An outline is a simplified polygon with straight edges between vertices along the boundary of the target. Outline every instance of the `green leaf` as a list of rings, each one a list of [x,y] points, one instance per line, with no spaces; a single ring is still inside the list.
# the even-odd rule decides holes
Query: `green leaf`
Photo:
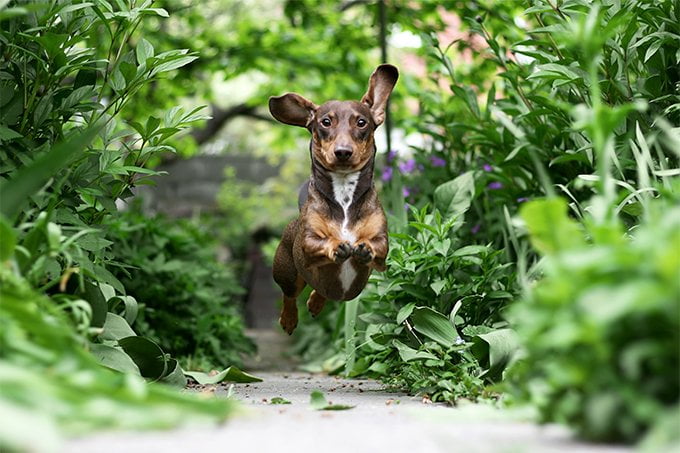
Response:
[[[480,245],[468,245],[470,246],[465,246],[453,252],[452,256],[465,256],[476,255],[488,252],[488,247]]]
[[[500,329],[473,337],[473,343],[472,352],[478,359],[482,365],[488,367],[482,376],[487,378],[492,381],[499,382],[502,378],[502,373],[511,362],[520,347],[520,343],[516,334],[512,329]]]
[[[344,405],[337,405],[329,404],[321,391],[316,390],[311,392],[310,397],[310,404],[313,409],[318,410],[346,410],[354,408],[356,406]]]
[[[1,125],[0,126],[0,142],[7,141],[22,137],[22,135],[15,131],[5,126]]]
[[[458,334],[454,326],[447,317],[436,311],[428,307],[416,307],[411,316],[414,329],[446,347],[450,347],[454,345],[458,337]]]
[[[109,368],[125,373],[140,375],[140,371],[139,369],[130,356],[120,349],[115,347],[103,344],[90,344],[90,351],[95,358],[103,365]]]
[[[143,38],[141,38],[136,47],[136,55],[137,61],[139,65],[145,64],[147,59],[154,56],[154,50],[153,46],[150,42]]]
[[[397,314],[396,319],[397,324],[401,324],[410,316],[413,311],[415,304],[414,302],[411,302],[402,307]]]
[[[96,285],[88,280],[84,280],[84,290],[81,296],[91,305],[92,312],[91,327],[103,327],[107,317],[108,307],[106,300],[102,293],[101,289]]]
[[[172,70],[177,69],[190,63],[198,58],[197,56],[184,56],[172,59],[159,64],[152,69],[151,76],[156,75],[163,72],[167,72]]]
[[[182,388],[186,387],[187,383],[187,380],[181,367],[176,359],[170,358],[168,361],[167,371],[166,375],[162,378],[161,382],[177,387]]]
[[[11,258],[13,256],[16,245],[16,236],[14,230],[4,216],[0,215],[0,265]]]
[[[189,376],[202,385],[215,384],[225,381],[239,383],[245,383],[262,382],[262,379],[248,373],[242,371],[238,368],[234,366],[229,367],[216,375],[211,376],[206,373],[197,371],[185,371],[185,375]]]
[[[397,349],[400,356],[403,361],[408,362],[412,360],[423,359],[427,359],[438,360],[438,357],[429,352],[425,351],[418,351],[410,347],[395,339],[393,340],[393,344]]]
[[[48,179],[70,164],[83,153],[86,148],[97,135],[101,127],[93,127],[55,146],[49,151],[41,155],[31,163],[18,169],[11,178],[0,182],[0,212],[10,220],[14,218],[20,211],[22,206],[46,183]]]
[[[126,86],[126,81],[120,69],[116,68],[112,73],[109,79],[109,84],[114,91],[118,93],[122,92]]]
[[[469,171],[437,187],[434,192],[434,196],[435,206],[448,218],[455,217],[459,217],[468,210],[475,193],[473,171]]]
[[[270,399],[270,404],[274,405],[283,404],[291,404],[291,401],[288,400],[281,397],[274,397]]]
[[[61,242],[62,236],[61,227],[57,224],[48,221],[46,228],[47,238],[49,247],[51,251],[57,251]]]
[[[132,359],[139,368],[141,375],[146,378],[156,381],[165,376],[168,369],[168,362],[162,349],[155,343],[147,338],[136,336],[131,336],[117,340],[120,346]]]
[[[139,308],[137,302],[135,298],[131,296],[113,296],[107,300],[109,306],[109,310],[114,310],[119,303],[123,303],[124,307],[124,312],[123,317],[131,327],[137,317]]]
[[[125,293],[125,289],[120,281],[109,271],[103,266],[95,265],[93,269],[94,274],[98,281],[109,284],[119,293]]]
[[[582,234],[579,230],[577,223],[567,217],[568,204],[563,198],[551,198],[531,201],[524,204],[519,213],[524,220],[530,233],[531,242],[537,250],[544,254],[548,254],[581,246],[583,242]]]
[[[104,330],[100,336],[104,340],[119,340],[119,339],[131,336],[135,336],[136,334],[131,328],[125,319],[113,313],[108,312],[106,316],[106,320],[103,327]]]

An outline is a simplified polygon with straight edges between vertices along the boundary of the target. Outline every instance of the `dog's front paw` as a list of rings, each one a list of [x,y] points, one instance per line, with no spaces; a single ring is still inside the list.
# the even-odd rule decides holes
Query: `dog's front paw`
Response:
[[[366,264],[370,262],[374,259],[375,255],[372,249],[369,244],[363,243],[359,243],[353,250],[353,255],[357,262],[362,264]]]
[[[335,262],[338,263],[344,262],[346,260],[352,255],[353,251],[352,246],[348,242],[344,242],[339,244],[337,248],[335,249],[333,257]]]

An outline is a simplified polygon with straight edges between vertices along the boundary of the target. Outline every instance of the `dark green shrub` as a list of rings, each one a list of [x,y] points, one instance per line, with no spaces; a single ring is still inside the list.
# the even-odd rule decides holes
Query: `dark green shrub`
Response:
[[[244,291],[230,267],[217,261],[216,244],[208,232],[202,231],[188,220],[174,220],[159,216],[150,218],[139,212],[131,211],[123,214],[120,219],[111,225],[109,237],[114,243],[111,247],[112,257],[126,265],[115,272],[127,290],[143,307],[134,327],[140,335],[148,336],[173,354],[182,357],[190,356],[194,361],[217,367],[241,363],[241,354],[254,352],[254,344],[243,334],[244,326],[239,304]]]

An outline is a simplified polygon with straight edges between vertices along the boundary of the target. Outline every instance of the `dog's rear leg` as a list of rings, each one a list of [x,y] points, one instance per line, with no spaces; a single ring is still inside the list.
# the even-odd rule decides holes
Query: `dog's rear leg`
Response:
[[[315,317],[321,312],[326,302],[326,298],[320,295],[315,290],[312,291],[308,300],[306,304],[310,313]]]
[[[283,305],[279,320],[280,326],[290,335],[296,328],[298,321],[298,313],[296,303],[297,297],[307,284],[298,274],[294,262],[292,252],[292,232],[294,229],[293,223],[286,228],[281,242],[278,247],[274,258],[273,269],[273,278],[283,291]]]

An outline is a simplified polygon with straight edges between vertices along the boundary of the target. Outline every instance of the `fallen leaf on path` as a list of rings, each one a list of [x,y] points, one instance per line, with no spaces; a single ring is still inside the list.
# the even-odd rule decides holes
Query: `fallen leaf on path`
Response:
[[[224,381],[242,383],[262,382],[262,379],[247,373],[234,366],[231,366],[221,372],[214,374],[208,374],[197,371],[185,371],[184,374],[192,378],[202,385],[211,384],[216,384]]]
[[[314,410],[346,410],[354,408],[356,406],[348,405],[333,404],[327,401],[322,392],[315,390],[310,395],[310,404]]]

